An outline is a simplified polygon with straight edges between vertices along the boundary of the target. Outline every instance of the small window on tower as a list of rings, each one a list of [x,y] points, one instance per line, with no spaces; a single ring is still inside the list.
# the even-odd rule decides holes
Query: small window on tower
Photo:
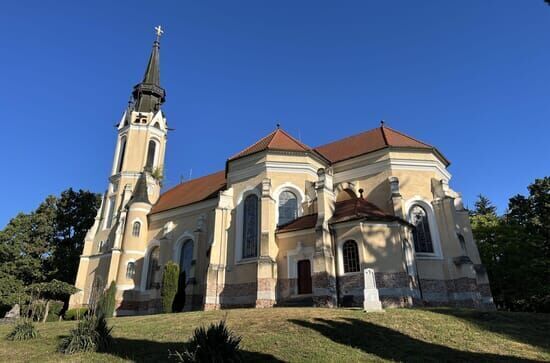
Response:
[[[140,233],[141,223],[139,221],[135,221],[133,225],[132,235],[135,237],[139,237]]]

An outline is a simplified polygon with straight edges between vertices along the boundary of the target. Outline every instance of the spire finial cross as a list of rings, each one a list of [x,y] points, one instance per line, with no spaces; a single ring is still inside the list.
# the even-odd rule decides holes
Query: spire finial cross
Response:
[[[162,25],[158,25],[158,26],[154,28],[156,32],[157,38],[156,40],[159,41],[160,39],[160,38],[164,32],[164,31],[161,26]]]

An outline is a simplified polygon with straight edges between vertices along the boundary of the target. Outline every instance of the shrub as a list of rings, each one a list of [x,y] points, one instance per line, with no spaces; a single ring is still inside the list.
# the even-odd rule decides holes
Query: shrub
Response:
[[[88,311],[88,309],[84,307],[80,308],[77,308],[69,309],[65,312],[64,317],[65,320],[79,320],[83,318],[86,314]]]
[[[176,352],[169,355],[175,357],[177,361],[182,362],[243,362],[240,352],[240,346],[241,337],[237,336],[227,328],[225,321],[220,321],[219,323],[210,325],[207,329],[200,327],[195,330],[193,336],[182,353]]]
[[[58,347],[58,351],[65,354],[73,354],[78,352],[97,351],[106,351],[112,344],[111,328],[108,327],[104,316],[100,316],[96,317],[87,315],[85,318],[79,321],[77,327],[70,332],[69,336],[62,338]]]
[[[114,281],[112,281],[108,289],[102,293],[97,305],[96,311],[96,315],[99,316],[112,317],[114,313],[115,307],[116,289],[116,285]]]
[[[31,320],[23,319],[15,325],[13,330],[5,338],[11,341],[17,341],[33,339],[38,337],[38,332],[34,324]]]
[[[49,313],[46,321],[50,322],[54,321],[58,321],[64,306],[64,302],[60,301],[50,301],[50,304]]]
[[[168,262],[164,268],[162,284],[161,290],[161,294],[163,307],[163,311],[166,313],[172,312],[172,309],[175,297],[178,291],[179,267],[180,266],[173,262]]]

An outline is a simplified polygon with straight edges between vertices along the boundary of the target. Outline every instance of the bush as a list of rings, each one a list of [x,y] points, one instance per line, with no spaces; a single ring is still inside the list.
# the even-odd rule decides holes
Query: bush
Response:
[[[85,318],[79,321],[77,327],[70,332],[69,336],[62,338],[58,347],[58,351],[65,354],[73,354],[78,352],[97,351],[107,351],[113,342],[111,334],[112,328],[108,328],[105,316],[100,316],[96,317],[87,315]]]
[[[241,337],[237,336],[227,328],[225,321],[220,321],[219,323],[210,325],[207,329],[200,327],[195,330],[193,336],[182,353],[176,352],[169,355],[175,357],[177,361],[182,362],[243,362],[240,352],[240,346]]]
[[[178,291],[179,267],[180,266],[173,262],[168,262],[164,268],[162,284],[161,291],[162,302],[163,306],[163,310],[165,313],[169,313],[173,311],[173,305],[175,297]]]
[[[20,341],[25,340],[34,339],[38,337],[38,332],[33,322],[27,319],[23,319],[23,320],[17,323],[14,328],[5,338],[11,341]]]
[[[83,307],[81,308],[77,308],[69,309],[65,312],[64,317],[65,320],[79,320],[83,318],[87,314],[88,310],[87,308]]]
[[[108,289],[104,291],[99,300],[97,306],[96,311],[96,315],[99,316],[111,317],[114,315],[116,294],[116,285],[114,281],[112,281]]]
[[[49,312],[47,319],[48,322],[58,321],[64,306],[64,302],[60,301],[50,301],[50,305]]]

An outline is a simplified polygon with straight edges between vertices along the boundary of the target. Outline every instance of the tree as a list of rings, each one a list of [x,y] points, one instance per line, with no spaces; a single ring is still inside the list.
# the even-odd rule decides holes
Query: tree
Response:
[[[4,229],[0,231],[0,295],[0,310],[5,310],[7,305],[19,300],[19,291],[22,287],[55,279],[70,283],[74,282],[86,232],[92,225],[101,200],[98,194],[80,190],[78,192],[68,189],[62,193],[60,197],[49,196],[39,206],[36,210],[30,213],[20,213],[12,219]]]
[[[163,273],[163,278],[162,282],[161,293],[163,306],[163,310],[166,314],[173,311],[173,305],[175,297],[178,291],[179,265],[171,261],[165,265]]]
[[[14,276],[27,285],[36,282],[46,281],[47,275],[47,261],[51,256],[51,248],[55,232],[56,198],[50,195],[35,211],[29,214],[20,213],[8,223],[4,230],[0,231],[0,271]]]
[[[55,221],[56,225],[55,236],[52,247],[52,257],[50,261],[50,277],[55,278],[70,283],[74,283],[78,268],[79,258],[83,248],[84,239],[88,229],[92,227],[101,200],[99,194],[81,190],[77,192],[71,188],[61,193],[56,203],[56,216]]]
[[[43,322],[46,322],[48,316],[50,303],[51,300],[62,300],[79,291],[76,287],[61,281],[55,279],[48,282],[42,283],[33,284],[28,287],[28,291],[30,292],[31,296],[35,296],[39,299],[43,299],[46,300],[46,305],[44,314],[43,318]]]
[[[550,270],[549,239],[550,223],[549,219],[550,211],[550,178],[538,179],[528,187],[529,196],[517,195],[510,198],[507,212],[502,216],[497,216],[495,209],[487,198],[480,196],[470,217],[473,232],[477,242],[481,258],[488,272],[494,299],[497,305],[506,309],[519,310],[549,311],[550,307]]]

